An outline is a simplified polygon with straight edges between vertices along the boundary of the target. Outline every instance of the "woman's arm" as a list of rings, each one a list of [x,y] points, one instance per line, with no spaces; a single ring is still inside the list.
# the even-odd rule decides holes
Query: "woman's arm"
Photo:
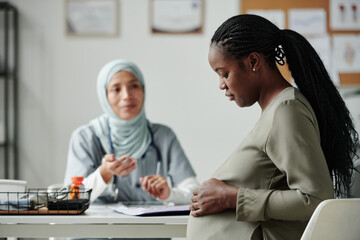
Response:
[[[210,214],[224,211],[226,209],[236,209],[236,203],[238,188],[228,185],[221,181],[213,178],[201,184],[201,186],[194,190],[193,195],[191,199],[193,203],[190,207],[191,212],[190,215],[195,217]]]
[[[274,189],[239,189],[237,199],[237,220],[242,221],[259,221],[270,219],[296,221],[304,221],[308,220],[319,203],[324,200],[334,197],[333,187],[329,172],[320,143],[320,137],[315,116],[302,102],[293,100],[282,103],[277,109],[274,114],[273,123],[265,148],[265,152],[283,175],[288,187],[280,189],[271,186],[271,181],[268,187]]]
[[[160,175],[151,175],[139,179],[142,186],[143,190],[147,191],[151,195],[160,200],[169,203],[171,202],[177,204],[189,204],[191,201],[192,191],[199,185],[195,177],[190,177],[184,180],[174,187],[172,186],[170,178],[166,179]]]
[[[193,194],[193,191],[200,185],[195,177],[189,177],[181,182],[175,186],[171,188],[170,196],[164,201],[167,202],[173,202],[177,204],[190,204],[191,202],[191,198]],[[171,187],[171,182],[170,185]]]
[[[192,191],[199,185],[196,179],[195,173],[191,165],[174,132],[169,128],[162,125],[154,124],[152,129],[153,131],[155,144],[156,144],[162,157],[162,166],[166,167],[167,177],[159,175],[146,176],[141,179],[141,183],[144,190],[149,191],[147,192],[160,200],[167,202],[172,202],[176,204],[187,204],[191,203],[191,199]]]
[[[98,168],[92,173],[86,177],[83,181],[83,182],[85,189],[92,189],[90,200],[90,202],[92,202],[96,200],[112,182],[112,177],[109,182],[106,183],[103,179],[100,172],[100,169]]]
[[[316,122],[306,107],[299,107],[299,102],[292,101],[280,106],[275,113],[271,132],[264,150],[283,176],[288,186],[279,188],[272,186],[271,178],[269,181],[269,189],[234,188],[214,178],[209,181],[202,184],[200,188],[194,191],[193,203],[191,207],[193,217],[222,211],[229,208],[236,208],[236,216],[238,221],[262,221],[270,219],[297,221],[305,221],[309,219],[317,205],[323,200],[334,197],[334,195],[332,183],[325,159],[321,149],[319,135],[317,129]]]
[[[73,132],[70,140],[69,147],[67,163],[65,174],[64,185],[67,186],[71,184],[71,176],[83,176],[84,180],[83,182],[86,189],[92,189],[91,201],[95,200],[99,195],[101,195],[108,185],[103,179],[100,173],[99,167],[102,161],[101,161],[103,153],[101,145],[99,140],[95,136],[92,130],[87,126],[82,126]]]
[[[176,204],[190,204],[191,202],[192,191],[200,185],[196,179],[196,175],[178,139],[173,131],[169,128],[169,137],[168,141],[169,145],[167,150],[168,162],[168,172],[169,176],[167,179],[169,184],[171,188],[170,197],[164,201],[170,202],[174,202]]]

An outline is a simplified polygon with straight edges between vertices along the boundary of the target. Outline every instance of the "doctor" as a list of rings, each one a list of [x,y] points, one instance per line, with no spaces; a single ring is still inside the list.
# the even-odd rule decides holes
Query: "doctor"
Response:
[[[142,73],[134,63],[119,59],[107,63],[100,71],[97,81],[97,92],[101,106],[104,111],[103,115],[76,129],[71,135],[64,185],[71,185],[71,176],[84,176],[84,182],[85,188],[92,189],[91,201],[98,199],[104,202],[154,201],[158,200],[180,204],[186,204],[191,202],[192,190],[198,186],[195,173],[190,164],[174,132],[168,127],[160,124],[150,123],[146,117],[144,108],[145,90],[145,85]]]

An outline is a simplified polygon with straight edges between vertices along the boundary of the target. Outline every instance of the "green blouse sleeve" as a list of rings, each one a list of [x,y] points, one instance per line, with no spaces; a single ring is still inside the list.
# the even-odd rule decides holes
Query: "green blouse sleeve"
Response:
[[[285,177],[289,189],[239,189],[237,207],[237,220],[246,221],[262,221],[268,219],[299,221],[305,221],[309,219],[317,205],[323,200],[333,198],[334,195],[332,183],[326,162],[321,148],[319,132],[316,120],[312,112],[302,103],[296,100],[288,100],[279,105],[274,114],[272,125],[265,148],[265,151],[268,156]]]

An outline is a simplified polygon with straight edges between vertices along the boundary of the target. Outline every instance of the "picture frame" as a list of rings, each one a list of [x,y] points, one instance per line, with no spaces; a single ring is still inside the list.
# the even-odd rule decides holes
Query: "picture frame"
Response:
[[[203,29],[204,15],[204,0],[151,0],[150,5],[150,29],[153,34],[198,34],[202,33]]]
[[[67,36],[90,37],[113,37],[118,35],[118,2],[115,0],[65,0],[65,31]]]

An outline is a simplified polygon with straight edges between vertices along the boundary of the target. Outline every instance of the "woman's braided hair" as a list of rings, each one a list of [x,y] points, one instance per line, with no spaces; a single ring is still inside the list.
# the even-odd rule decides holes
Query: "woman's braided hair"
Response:
[[[337,196],[348,196],[351,184],[351,177],[353,169],[353,160],[356,156],[356,149],[358,142],[358,134],[355,129],[349,111],[339,93],[330,78],[320,58],[314,49],[305,38],[296,32],[291,30],[282,30],[266,19],[255,15],[245,14],[235,16],[227,20],[217,29],[211,40],[211,44],[221,47],[225,56],[230,56],[240,60],[252,52],[257,52],[263,55],[270,66],[276,68],[276,63],[284,65],[286,59],[289,69],[296,84],[303,95],[307,98],[315,112],[318,122],[320,130],[321,142],[321,146],[326,159],[330,174],[334,182],[335,190]]]

